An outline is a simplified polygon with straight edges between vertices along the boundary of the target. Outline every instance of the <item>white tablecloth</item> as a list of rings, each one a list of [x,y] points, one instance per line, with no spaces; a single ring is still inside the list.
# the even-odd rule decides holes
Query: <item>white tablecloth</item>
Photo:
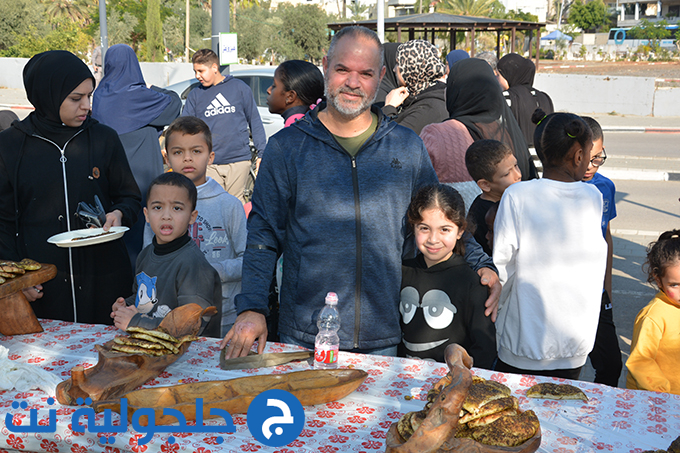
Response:
[[[5,391],[0,393],[0,452],[14,450],[79,453],[98,451],[109,453],[131,452],[270,452],[285,453],[313,451],[326,453],[350,451],[367,453],[384,451],[386,430],[405,412],[422,409],[427,392],[447,371],[445,364],[416,360],[345,353],[340,352],[340,366],[364,369],[370,376],[355,392],[340,401],[305,408],[306,422],[301,435],[289,445],[279,448],[266,447],[253,438],[247,427],[245,414],[233,415],[236,433],[222,435],[226,441],[219,446],[216,442],[217,435],[174,433],[156,434],[148,444],[139,446],[136,441],[143,435],[134,431],[130,424],[126,433],[117,433],[114,445],[103,445],[98,438],[105,433],[75,433],[69,428],[74,407],[47,404],[48,395],[40,391],[19,392]],[[475,374],[504,383],[510,387],[518,398],[522,410],[533,409],[539,417],[542,429],[542,443],[539,451],[559,453],[602,451],[639,453],[645,450],[664,449],[680,434],[680,396],[612,388],[592,383],[499,373],[473,368]],[[66,379],[70,376],[70,369],[78,364],[88,368],[95,365],[98,357],[94,344],[103,344],[122,332],[111,326],[77,324],[59,321],[41,320],[45,333],[0,338],[0,342],[9,349],[11,360],[35,364]],[[224,371],[219,368],[219,339],[202,338],[192,344],[186,353],[158,377],[146,383],[143,387],[165,386],[199,381],[222,380],[251,375],[281,373],[310,369],[308,362],[297,362],[272,368],[235,371]],[[526,389],[536,382],[568,382],[581,388],[589,398],[588,402],[526,399]],[[37,418],[46,424],[49,409],[57,409],[57,433],[10,433],[5,426],[5,414],[13,413],[13,424],[28,423],[31,408],[39,409]],[[269,342],[265,352],[294,351],[298,347]],[[24,410],[10,407],[13,401],[27,401],[28,407]],[[170,435],[176,439],[175,443],[167,442]],[[101,423],[103,414],[97,414],[97,422]],[[118,415],[114,413],[114,423],[118,423]],[[218,423],[207,419],[205,424]]]

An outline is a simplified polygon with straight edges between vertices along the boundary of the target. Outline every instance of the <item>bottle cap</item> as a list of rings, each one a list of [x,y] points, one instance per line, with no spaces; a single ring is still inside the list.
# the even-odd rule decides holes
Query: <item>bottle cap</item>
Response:
[[[328,292],[325,299],[325,303],[331,305],[337,305],[338,301],[338,297],[336,293],[332,292]]]

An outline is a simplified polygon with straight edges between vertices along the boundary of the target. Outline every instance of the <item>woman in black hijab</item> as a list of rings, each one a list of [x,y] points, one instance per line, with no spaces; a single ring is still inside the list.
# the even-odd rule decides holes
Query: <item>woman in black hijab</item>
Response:
[[[534,88],[533,85],[536,69],[533,62],[517,54],[511,53],[501,58],[496,66],[500,73],[507,81],[509,88],[504,94],[512,112],[524,136],[526,142],[529,147],[533,147],[533,137],[536,126],[530,119],[535,109],[540,108],[547,114],[554,113],[553,102],[547,94]]]
[[[474,58],[457,61],[452,67],[447,78],[446,101],[449,120],[424,127],[420,135],[427,149],[440,182],[450,185],[460,192],[468,209],[481,191],[466,169],[465,156],[468,147],[475,141],[485,139],[493,139],[503,142],[511,148],[516,156],[523,180],[537,178],[536,170],[521,132],[506,103],[499,85],[491,67],[486,61]]]
[[[465,125],[474,141],[485,139],[494,139],[502,142],[509,146],[513,151],[522,174],[522,180],[534,179],[538,176],[522,132],[508,107],[496,78],[490,66],[485,61],[472,58],[457,62],[453,66],[449,75],[447,85],[447,108],[451,118],[459,121]]]
[[[89,117],[90,100],[94,86],[94,79],[88,67],[72,53],[64,51],[49,51],[34,56],[25,66],[23,74],[27,97],[36,109],[27,118],[0,133],[0,249],[4,258],[14,260],[28,258],[57,265],[57,276],[52,280],[25,292],[38,317],[90,323],[111,324],[111,306],[118,296],[130,296],[132,288],[132,272],[125,246],[121,239],[77,248],[60,248],[46,241],[53,235],[86,227],[75,215],[79,201],[94,204],[95,195],[100,199],[106,213],[105,231],[112,226],[132,225],[140,208],[140,194],[129,167],[124,150],[115,131]]]
[[[19,119],[15,113],[10,110],[2,110],[0,113],[0,132],[10,127],[12,122]]]
[[[394,69],[397,64],[396,58],[397,50],[400,44],[401,43],[392,43],[388,42],[383,44],[384,60],[386,71],[380,86],[374,103],[381,108],[384,106],[387,94],[394,89],[399,87],[400,85],[395,74]]]

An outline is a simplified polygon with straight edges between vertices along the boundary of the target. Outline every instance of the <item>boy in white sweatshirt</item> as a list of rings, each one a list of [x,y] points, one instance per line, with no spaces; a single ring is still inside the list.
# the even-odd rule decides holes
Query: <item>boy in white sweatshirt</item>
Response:
[[[235,197],[224,190],[221,185],[206,175],[207,167],[213,162],[212,139],[210,130],[206,123],[198,118],[190,116],[178,117],[166,130],[165,144],[168,164],[173,171],[184,175],[193,181],[199,193],[196,208],[198,212],[197,220],[189,229],[189,234],[199,247],[208,261],[218,271],[222,285],[222,314],[221,331],[223,336],[230,330],[236,318],[234,298],[241,290],[242,260],[245,249],[247,235],[245,214],[242,203]],[[148,224],[145,233],[145,246],[152,241],[153,234]]]

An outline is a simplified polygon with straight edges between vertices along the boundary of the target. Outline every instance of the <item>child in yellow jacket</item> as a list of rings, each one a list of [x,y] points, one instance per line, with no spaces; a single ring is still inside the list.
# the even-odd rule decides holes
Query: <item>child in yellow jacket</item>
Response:
[[[646,264],[649,282],[656,285],[660,290],[652,301],[638,313],[635,321],[630,356],[626,364],[628,371],[626,388],[680,394],[680,327],[680,264],[680,230],[672,230],[662,234],[655,243],[649,245]]]

